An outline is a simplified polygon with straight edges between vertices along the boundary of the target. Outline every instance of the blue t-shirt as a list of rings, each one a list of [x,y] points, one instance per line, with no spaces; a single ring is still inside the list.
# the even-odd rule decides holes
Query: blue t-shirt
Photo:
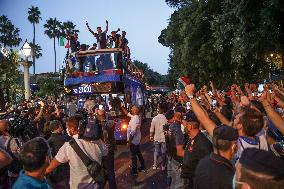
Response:
[[[12,188],[13,189],[51,189],[46,180],[39,180],[34,178],[30,176],[25,175],[24,170],[22,170],[18,178]]]

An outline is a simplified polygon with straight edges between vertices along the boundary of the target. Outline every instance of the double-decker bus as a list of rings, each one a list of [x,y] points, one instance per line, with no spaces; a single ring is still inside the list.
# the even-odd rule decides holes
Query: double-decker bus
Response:
[[[99,97],[104,100],[105,108],[113,119],[115,124],[115,140],[126,140],[126,135],[128,123],[127,117],[110,105],[111,100],[118,97],[126,106],[133,105],[138,105],[142,107],[144,105],[145,97],[145,86],[143,82],[143,72],[133,65],[130,60],[123,58],[123,51],[119,48],[112,48],[108,49],[104,49],[80,51],[75,55],[70,55],[66,62],[66,71],[64,85],[65,94],[79,97],[78,98],[79,104],[83,105],[87,96]]]

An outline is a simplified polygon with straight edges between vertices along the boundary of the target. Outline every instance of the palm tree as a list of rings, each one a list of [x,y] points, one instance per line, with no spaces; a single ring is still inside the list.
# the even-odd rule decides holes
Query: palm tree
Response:
[[[60,34],[64,37],[66,37],[65,35],[67,34],[63,31],[68,31],[70,33],[75,33],[73,32],[77,33],[80,31],[76,29],[75,30],[76,26],[72,21],[65,21],[67,22],[63,22],[61,27],[62,33]]]
[[[32,49],[32,53],[33,57],[35,57],[37,59],[42,56],[41,50],[42,52],[42,50],[39,44],[35,44],[35,46],[33,43],[29,43]]]
[[[13,25],[11,21],[6,17],[8,16],[3,15],[1,16],[0,17],[0,42],[3,43],[4,48],[9,47],[18,46],[19,44],[22,40],[19,35],[20,30]]]
[[[41,19],[40,14],[42,13],[38,10],[40,9],[37,7],[32,6],[32,7],[28,9],[28,20],[31,21],[29,22],[33,24],[33,46],[35,46],[35,24],[38,24]],[[37,57],[33,56],[33,74],[35,74],[35,58]]]
[[[46,29],[44,33],[51,39],[53,39],[54,43],[54,47],[55,61],[55,74],[56,72],[56,54],[55,39],[58,38],[59,38],[60,34],[61,24],[62,23],[55,18],[51,18],[45,22],[47,23],[45,25],[44,23],[44,28]]]

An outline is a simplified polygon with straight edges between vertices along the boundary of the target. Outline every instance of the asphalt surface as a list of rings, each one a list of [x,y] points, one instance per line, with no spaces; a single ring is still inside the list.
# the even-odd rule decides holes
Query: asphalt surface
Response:
[[[151,119],[146,119],[143,123],[141,127],[142,139],[140,149],[144,158],[145,163],[147,168],[147,172],[139,172],[137,177],[130,176],[131,162],[131,158],[129,150],[125,144],[121,144],[117,145],[117,149],[115,153],[115,168],[117,187],[120,189],[166,189],[166,171],[162,171],[161,169],[154,170],[152,169],[153,161],[154,147],[153,142],[150,142],[149,137],[149,131],[150,127]],[[138,160],[138,167],[140,166]]]

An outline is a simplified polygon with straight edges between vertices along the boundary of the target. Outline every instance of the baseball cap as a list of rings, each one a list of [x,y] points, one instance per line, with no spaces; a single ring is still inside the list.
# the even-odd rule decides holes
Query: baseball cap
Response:
[[[284,168],[283,170],[284,165],[284,161],[281,159],[275,156],[273,153],[266,151],[254,148],[246,148],[242,153],[242,154],[239,160],[242,166],[255,172],[260,173],[266,174],[270,176],[273,176],[275,180],[282,179],[284,178]]]
[[[229,126],[225,125],[223,125],[223,124],[219,126],[214,129],[213,133],[213,137],[217,139],[225,140],[230,141],[235,141],[239,138],[237,130]]]

